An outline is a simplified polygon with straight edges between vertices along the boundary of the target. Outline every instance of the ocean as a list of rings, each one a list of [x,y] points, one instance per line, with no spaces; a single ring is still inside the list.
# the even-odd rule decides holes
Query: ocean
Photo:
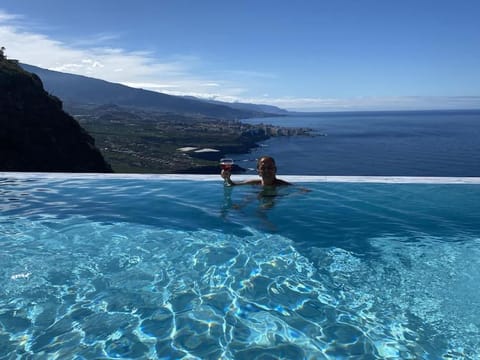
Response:
[[[389,176],[403,176],[476,177],[480,176],[480,110],[465,110],[461,111],[421,111],[375,112],[320,113],[289,116],[249,119],[243,121],[253,124],[262,123],[288,127],[308,127],[312,129],[312,136],[275,137],[261,143],[248,154],[230,155],[239,166],[248,169],[247,174],[255,173],[255,158],[268,154],[276,159],[279,175]]]

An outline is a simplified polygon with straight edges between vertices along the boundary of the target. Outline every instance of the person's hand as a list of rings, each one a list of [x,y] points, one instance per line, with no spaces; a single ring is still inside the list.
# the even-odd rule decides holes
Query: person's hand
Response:
[[[224,183],[229,186],[230,186],[234,185],[233,181],[230,179],[231,175],[231,170],[229,169],[224,169],[226,170],[222,170],[220,176],[224,179]]]
[[[222,170],[220,176],[221,174],[221,177],[225,180],[229,181],[231,176],[231,171],[227,169],[226,170]]]

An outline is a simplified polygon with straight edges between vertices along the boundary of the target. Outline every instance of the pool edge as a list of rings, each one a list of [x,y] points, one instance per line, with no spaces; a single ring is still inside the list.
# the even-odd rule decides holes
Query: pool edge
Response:
[[[336,182],[359,183],[422,183],[445,184],[480,184],[480,177],[423,177],[401,176],[330,176],[308,175],[279,175],[279,177],[293,183],[312,182]],[[57,173],[35,172],[0,172],[0,178],[31,179],[31,178],[96,179],[135,179],[158,180],[178,180],[201,181],[222,181],[219,175],[181,174],[137,174],[117,173],[113,174],[95,173]],[[235,175],[235,180],[242,180],[258,178],[256,175]]]

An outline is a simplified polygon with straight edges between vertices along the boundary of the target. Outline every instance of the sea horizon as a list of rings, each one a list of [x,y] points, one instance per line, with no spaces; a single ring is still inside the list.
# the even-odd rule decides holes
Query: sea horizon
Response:
[[[299,116],[303,115],[308,116],[325,115],[346,114],[350,114],[391,113],[454,113],[459,112],[461,113],[480,112],[480,108],[470,108],[448,109],[437,109],[431,108],[433,109],[384,109],[362,110],[361,109],[355,110],[344,110],[340,109],[336,110],[316,111],[304,111],[286,110],[285,116]],[[281,116],[281,114],[279,115],[271,116],[274,117]]]
[[[438,110],[364,111],[323,113],[301,113],[243,120],[251,124],[270,124],[285,127],[306,127],[312,129],[311,136],[274,137],[262,142],[247,154],[229,154],[239,166],[247,169],[247,174],[255,174],[255,162],[258,157],[265,155],[273,156],[277,162],[279,174],[292,175],[359,176],[434,176],[475,177],[480,176],[480,110],[472,109],[461,110]]]

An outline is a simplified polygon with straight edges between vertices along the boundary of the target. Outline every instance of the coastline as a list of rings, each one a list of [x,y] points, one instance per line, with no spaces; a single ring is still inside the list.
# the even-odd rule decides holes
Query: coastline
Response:
[[[189,174],[218,174],[218,161],[227,154],[238,154],[247,153],[259,147],[259,143],[273,137],[288,136],[313,136],[312,129],[299,127],[295,128],[264,124],[253,125],[236,120],[229,120],[156,113],[130,110],[121,112],[115,111],[93,112],[88,115],[76,116],[79,122],[95,139],[95,143],[116,173],[147,173],[164,174],[168,173]],[[234,167],[234,173],[242,173],[247,171],[238,165]]]
[[[242,154],[249,153],[253,150],[260,147],[260,143],[273,137],[278,136],[311,136],[311,129],[303,128],[290,128],[268,125],[271,129],[275,128],[276,133],[270,133],[266,132],[264,136],[243,137],[241,142],[236,145],[222,146],[218,146],[210,150],[217,150],[215,151],[195,152],[195,150],[188,152],[188,155],[194,158],[211,162],[211,165],[196,166],[174,172],[180,174],[215,174],[219,173],[219,161],[228,154]],[[232,174],[242,174],[248,170],[236,164],[234,164],[232,170]]]

